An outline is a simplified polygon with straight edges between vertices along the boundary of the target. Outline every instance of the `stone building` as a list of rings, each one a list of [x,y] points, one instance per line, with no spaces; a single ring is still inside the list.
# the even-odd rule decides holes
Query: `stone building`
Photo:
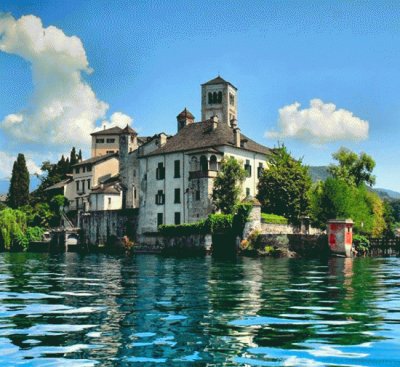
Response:
[[[121,127],[116,126],[108,129],[99,130],[91,134],[92,138],[91,151],[91,158],[112,153],[119,153],[119,137],[122,132],[123,131],[129,135],[128,145],[128,149],[132,151],[136,149],[137,133],[133,129],[128,126],[124,129],[119,128]]]
[[[237,89],[219,76],[202,85],[202,121],[196,123],[194,116],[185,108],[177,117],[177,133],[170,137],[162,133],[154,137],[135,151],[128,152],[124,135],[120,135],[120,177],[122,185],[126,188],[125,199],[125,207],[139,207],[139,215],[138,234],[156,232],[159,224],[175,224],[195,222],[206,217],[214,210],[211,198],[214,180],[217,175],[223,156],[231,156],[241,162],[248,174],[243,185],[242,196],[256,195],[258,179],[262,171],[266,166],[267,157],[271,152],[269,148],[259,144],[242,134],[237,122]]]

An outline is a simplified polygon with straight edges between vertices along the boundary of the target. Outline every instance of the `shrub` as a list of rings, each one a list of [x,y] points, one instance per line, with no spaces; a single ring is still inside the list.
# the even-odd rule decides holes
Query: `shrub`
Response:
[[[353,245],[357,252],[363,252],[363,253],[369,250],[370,244],[370,243],[369,239],[365,236],[357,234],[354,234],[353,237]]]
[[[279,215],[273,214],[262,213],[261,216],[262,220],[264,223],[281,224],[288,224],[288,220],[284,217]]]
[[[198,222],[176,225],[163,225],[159,226],[159,231],[162,235],[169,236],[182,236],[194,234],[203,234],[207,233],[206,221],[203,220]]]
[[[163,235],[168,236],[185,236],[195,234],[228,234],[241,235],[242,233],[252,207],[252,203],[240,203],[235,208],[235,214],[210,214],[207,219],[192,223],[188,223],[177,225],[162,225],[158,227],[158,231]]]

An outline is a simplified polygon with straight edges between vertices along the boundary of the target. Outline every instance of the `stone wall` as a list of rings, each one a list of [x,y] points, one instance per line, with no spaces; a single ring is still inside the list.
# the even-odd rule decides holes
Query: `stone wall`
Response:
[[[319,235],[293,234],[261,234],[258,241],[259,241],[258,246],[261,250],[267,246],[271,246],[278,250],[281,256],[319,257],[330,254],[327,236],[323,234]]]
[[[164,236],[157,233],[149,233],[138,236],[138,245],[143,247],[150,248],[159,249],[164,252],[175,252],[186,251],[191,253],[208,252],[211,250],[212,240],[212,236],[208,234],[195,234],[184,236]]]
[[[94,211],[82,214],[81,217],[81,243],[87,245],[111,245],[127,234],[131,238],[135,238],[138,218],[138,211],[133,209],[134,210],[121,210],[99,211]]]
[[[287,224],[261,223],[261,232],[267,234],[299,234],[301,233],[311,235],[319,235],[323,233],[320,229],[312,227],[307,228],[309,229],[302,228],[299,226],[295,226]]]

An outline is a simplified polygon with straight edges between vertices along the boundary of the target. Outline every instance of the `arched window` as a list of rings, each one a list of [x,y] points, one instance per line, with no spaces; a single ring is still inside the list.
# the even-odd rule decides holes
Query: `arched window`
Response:
[[[219,104],[222,103],[222,93],[220,90],[218,93],[218,102]]]
[[[197,157],[193,156],[191,159],[191,171],[197,171],[199,170],[198,166],[198,162]]]
[[[208,104],[212,104],[213,102],[213,97],[211,92],[209,92],[208,95]]]
[[[218,99],[217,92],[213,92],[213,102],[214,104],[217,103],[217,97]]]
[[[200,158],[200,170],[203,172],[207,172],[208,170],[208,161],[206,157],[207,156],[202,155]]]
[[[210,158],[210,170],[217,171],[218,169],[217,159],[215,155],[212,155]]]

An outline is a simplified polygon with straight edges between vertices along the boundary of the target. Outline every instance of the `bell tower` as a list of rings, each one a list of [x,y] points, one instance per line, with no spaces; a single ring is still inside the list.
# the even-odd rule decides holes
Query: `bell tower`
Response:
[[[216,115],[221,122],[225,123],[229,126],[232,126],[232,121],[237,120],[237,88],[219,76],[201,85],[202,91],[202,121],[207,120]]]

